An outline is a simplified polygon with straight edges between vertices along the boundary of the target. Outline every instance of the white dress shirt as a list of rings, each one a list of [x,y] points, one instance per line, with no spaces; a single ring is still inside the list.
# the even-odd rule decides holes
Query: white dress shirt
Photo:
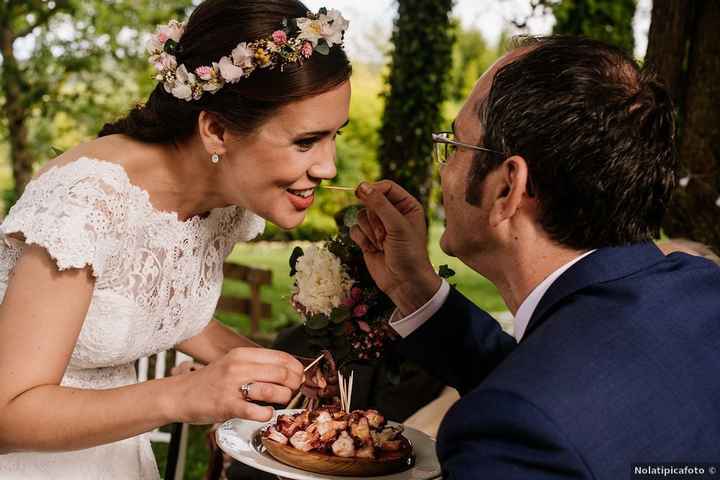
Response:
[[[553,272],[537,285],[525,299],[516,312],[513,323],[514,337],[519,342],[523,337],[529,322],[540,301],[552,284],[568,269],[583,258],[596,250],[591,250],[571,260]],[[433,316],[443,306],[450,292],[450,287],[447,281],[443,279],[441,286],[432,298],[416,311],[403,318],[397,318],[399,313],[396,308],[390,319],[390,325],[403,338],[408,336]]]

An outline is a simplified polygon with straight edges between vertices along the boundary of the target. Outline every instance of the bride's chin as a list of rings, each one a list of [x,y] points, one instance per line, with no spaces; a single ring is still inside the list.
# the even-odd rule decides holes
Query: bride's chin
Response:
[[[306,216],[305,212],[298,212],[291,215],[283,215],[276,218],[266,218],[278,227],[284,230],[291,230],[300,226],[304,221]]]

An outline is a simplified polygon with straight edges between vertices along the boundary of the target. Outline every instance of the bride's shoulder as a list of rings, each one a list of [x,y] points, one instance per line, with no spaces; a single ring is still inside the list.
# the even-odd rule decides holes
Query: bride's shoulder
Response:
[[[119,166],[124,170],[138,157],[146,153],[144,146],[122,135],[111,135],[98,138],[80,144],[66,151],[45,163],[34,176],[35,180],[53,169],[62,169],[69,166],[78,168],[82,167],[103,170],[117,170]]]

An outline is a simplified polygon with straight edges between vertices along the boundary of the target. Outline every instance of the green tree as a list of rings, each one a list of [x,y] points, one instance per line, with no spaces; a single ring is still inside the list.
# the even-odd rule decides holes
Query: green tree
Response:
[[[666,0],[654,2],[645,62],[658,72],[670,90],[677,108],[677,143],[687,185],[679,190],[674,197],[664,223],[664,230],[670,237],[685,237],[711,245],[716,252],[720,252],[720,111],[720,31],[720,2],[712,0]]]
[[[432,168],[430,135],[442,122],[441,106],[446,97],[448,78],[451,70],[453,38],[450,16],[453,0],[398,0],[398,14],[395,20],[392,38],[393,47],[390,69],[386,79],[385,105],[380,130],[379,160],[383,177],[391,179],[403,185],[426,206],[432,186]]]
[[[449,95],[450,99],[456,102],[464,102],[479,77],[492,63],[498,56],[496,51],[489,46],[481,31],[474,28],[467,29],[462,27],[458,19],[454,20],[456,32],[456,40],[454,44],[452,56],[453,64],[450,79],[450,88]]]
[[[616,46],[631,54],[634,50],[634,39],[632,23],[636,7],[636,0],[562,0],[558,2],[544,2],[549,5],[557,21],[552,32],[558,34],[581,35],[596,39]]]
[[[192,0],[119,0],[111,2],[99,0],[1,0],[0,5],[0,54],[2,58],[0,85],[3,96],[3,136],[9,139],[10,158],[16,193],[21,194],[33,173],[34,166],[48,157],[52,140],[64,132],[58,130],[58,119],[62,129],[89,132],[97,130],[98,126],[128,107],[132,99],[141,98],[139,89],[149,89],[152,83],[149,69],[145,63],[144,45],[142,33],[175,16],[183,18]]]

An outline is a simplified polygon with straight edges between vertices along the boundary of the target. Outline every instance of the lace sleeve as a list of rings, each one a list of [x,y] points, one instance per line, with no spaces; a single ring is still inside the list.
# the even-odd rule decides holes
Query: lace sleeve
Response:
[[[126,221],[126,197],[122,191],[122,185],[111,175],[100,175],[98,171],[89,171],[83,162],[74,162],[65,166],[53,168],[28,184],[24,193],[13,207],[0,227],[0,232],[7,243],[14,241],[8,235],[21,234],[25,244],[35,244],[45,248],[56,263],[59,270],[90,266],[95,277],[102,275],[106,259],[118,249]]]

